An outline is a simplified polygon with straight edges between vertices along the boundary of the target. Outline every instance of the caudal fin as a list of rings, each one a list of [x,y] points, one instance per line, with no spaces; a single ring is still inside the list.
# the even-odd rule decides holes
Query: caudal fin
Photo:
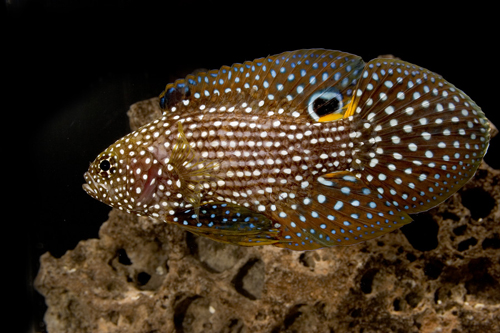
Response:
[[[394,59],[374,59],[368,63],[359,80],[349,112],[357,123],[358,133],[357,137],[358,145],[353,161],[354,172],[370,186],[381,194],[393,204],[409,213],[416,213],[430,209],[448,198],[466,183],[474,174],[487,150],[490,136],[489,123],[481,109],[464,93],[438,75],[420,67]]]

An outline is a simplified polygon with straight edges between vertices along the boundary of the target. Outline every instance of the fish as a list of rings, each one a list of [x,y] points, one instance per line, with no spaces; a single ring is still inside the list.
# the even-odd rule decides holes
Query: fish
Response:
[[[85,174],[84,190],[92,197],[110,206],[132,214],[150,217],[178,225],[188,231],[217,241],[245,246],[271,245],[298,251],[311,250],[340,245],[350,245],[369,240],[395,230],[413,221],[409,215],[425,211],[440,204],[462,187],[475,173],[487,151],[490,138],[490,125],[482,109],[463,92],[437,74],[421,67],[398,59],[376,58],[366,63],[358,56],[341,51],[321,49],[303,49],[265,57],[190,75],[167,85],[159,97],[163,113],[161,117],[118,140],[97,156]]]

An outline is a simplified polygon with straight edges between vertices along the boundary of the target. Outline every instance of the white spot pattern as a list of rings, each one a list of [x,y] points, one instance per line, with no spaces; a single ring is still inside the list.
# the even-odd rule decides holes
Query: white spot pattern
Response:
[[[437,75],[417,66],[393,59],[375,59],[365,65],[358,57],[337,51],[307,50],[286,53],[190,76],[167,86],[161,97],[165,112],[162,117],[119,140],[98,156],[85,175],[85,190],[94,197],[110,205],[134,214],[152,216],[229,241],[214,229],[235,225],[251,232],[228,240],[235,243],[248,245],[273,244],[294,249],[311,249],[339,244],[350,244],[374,237],[410,221],[406,214],[429,209],[453,194],[473,175],[486,151],[489,139],[489,128],[482,111],[463,93]],[[343,107],[331,121],[322,122],[315,112],[321,109],[321,96],[336,96]]]

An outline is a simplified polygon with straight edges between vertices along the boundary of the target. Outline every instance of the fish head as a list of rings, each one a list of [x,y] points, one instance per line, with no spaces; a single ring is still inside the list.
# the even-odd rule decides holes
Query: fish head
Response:
[[[153,152],[148,149],[152,145],[147,142],[143,145],[145,141],[142,135],[135,135],[135,132],[117,141],[97,156],[84,175],[85,183],[82,188],[92,197],[112,207],[141,215],[147,210],[146,204],[150,203],[157,190],[157,178],[162,175],[162,169],[159,162],[154,156]]]
[[[93,161],[84,176],[86,182],[82,187],[90,196],[112,207],[139,215],[165,219],[174,214],[176,210],[193,206],[198,207],[202,188],[201,180],[209,178],[217,164],[215,162],[199,161],[195,158],[190,146],[185,137],[180,123],[170,126],[168,119],[162,119],[143,127],[119,140],[104,151]],[[160,138],[156,134],[162,131],[172,135]]]
[[[112,146],[107,149],[98,155],[96,159],[92,162],[84,176],[86,183],[82,185],[85,192],[95,199],[96,199],[113,207],[116,207],[120,201],[120,198],[126,195],[128,181],[125,162],[122,156]]]

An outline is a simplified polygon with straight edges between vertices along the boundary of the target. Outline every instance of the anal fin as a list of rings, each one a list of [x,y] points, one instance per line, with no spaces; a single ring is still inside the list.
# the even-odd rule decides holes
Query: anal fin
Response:
[[[282,205],[276,213],[275,220],[285,227],[282,231],[282,239],[276,246],[288,248],[295,250],[310,250],[337,245],[351,245],[377,237],[394,230],[412,221],[408,215],[394,206],[379,194],[371,189],[351,172],[346,171],[327,174],[318,177],[309,195],[289,205]]]

